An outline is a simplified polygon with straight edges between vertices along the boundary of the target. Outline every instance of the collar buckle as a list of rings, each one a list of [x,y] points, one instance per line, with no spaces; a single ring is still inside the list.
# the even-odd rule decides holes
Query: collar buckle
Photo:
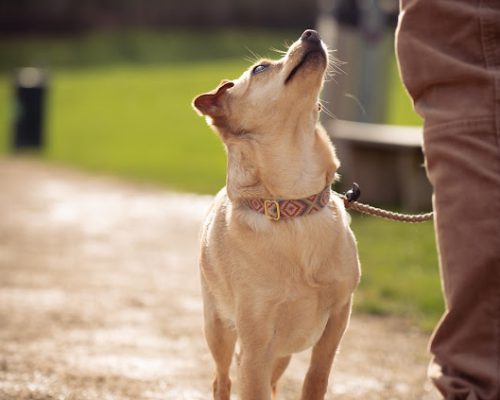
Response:
[[[264,213],[266,217],[270,220],[275,221],[279,221],[281,218],[280,203],[276,200],[264,200]],[[274,205],[275,212],[273,212],[273,207]]]

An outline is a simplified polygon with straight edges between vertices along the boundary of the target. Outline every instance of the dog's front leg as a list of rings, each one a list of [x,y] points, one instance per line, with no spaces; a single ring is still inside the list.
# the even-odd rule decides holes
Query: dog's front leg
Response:
[[[247,348],[241,345],[240,353],[238,357],[238,383],[240,398],[242,400],[271,400],[271,367],[273,363],[272,358],[265,349],[259,348]]]
[[[216,373],[212,384],[214,400],[230,400],[231,382],[229,376],[229,371],[236,341],[236,331],[231,327],[222,321],[216,310],[214,298],[207,289],[204,281],[202,278],[202,290],[204,301],[204,324],[205,336],[216,365]]]
[[[309,367],[303,387],[301,400],[323,400],[328,387],[328,380],[334,357],[341,339],[346,329],[350,315],[351,301],[340,309],[335,311],[330,317],[323,333],[321,337],[313,348],[312,354]]]
[[[266,320],[249,318],[253,312],[249,311],[241,314],[246,316],[238,321],[238,333],[240,349],[238,357],[238,387],[241,400],[271,400],[271,389],[272,373],[274,362],[274,354],[273,345],[274,333],[273,316],[271,310],[268,314]]]

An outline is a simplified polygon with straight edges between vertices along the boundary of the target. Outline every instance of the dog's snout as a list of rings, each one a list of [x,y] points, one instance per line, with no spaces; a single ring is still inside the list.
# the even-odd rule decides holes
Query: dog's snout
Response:
[[[321,39],[319,34],[317,31],[310,29],[306,30],[305,30],[301,36],[301,40],[303,41],[307,41],[317,43],[319,43]]]

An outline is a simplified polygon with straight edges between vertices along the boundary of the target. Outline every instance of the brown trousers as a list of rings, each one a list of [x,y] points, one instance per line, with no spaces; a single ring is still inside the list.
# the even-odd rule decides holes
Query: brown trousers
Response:
[[[424,149],[428,176],[434,189],[435,222],[446,311],[432,338],[430,347],[433,354],[433,360],[429,369],[430,376],[445,399],[500,400],[500,0],[401,0],[401,10],[397,35],[397,50],[400,69],[404,84],[414,101],[415,110],[424,118]]]

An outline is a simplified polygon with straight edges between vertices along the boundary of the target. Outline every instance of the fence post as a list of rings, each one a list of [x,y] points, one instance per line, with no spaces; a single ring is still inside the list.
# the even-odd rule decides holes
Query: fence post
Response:
[[[388,86],[391,64],[394,58],[394,29],[398,12],[398,0],[319,0],[318,30],[330,49],[337,50],[338,57],[344,63],[340,66],[345,73],[339,73],[330,81],[326,83],[323,93],[323,97],[328,103],[328,107],[339,119],[362,122],[383,123],[386,115]]]

